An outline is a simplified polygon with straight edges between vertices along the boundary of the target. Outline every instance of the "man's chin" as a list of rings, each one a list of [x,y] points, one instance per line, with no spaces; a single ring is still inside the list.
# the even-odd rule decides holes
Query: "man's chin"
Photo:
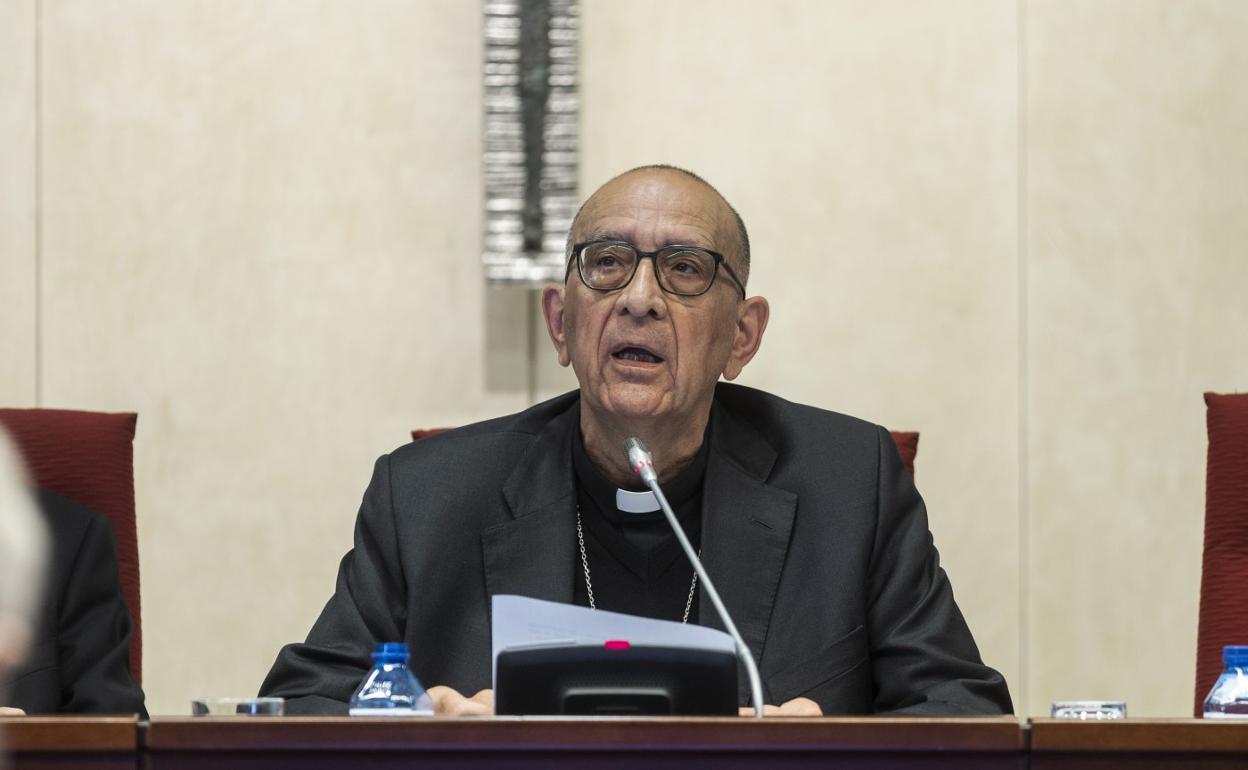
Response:
[[[670,391],[644,386],[625,384],[608,388],[602,401],[602,407],[606,414],[613,418],[621,420],[650,420],[667,416],[671,413]]]

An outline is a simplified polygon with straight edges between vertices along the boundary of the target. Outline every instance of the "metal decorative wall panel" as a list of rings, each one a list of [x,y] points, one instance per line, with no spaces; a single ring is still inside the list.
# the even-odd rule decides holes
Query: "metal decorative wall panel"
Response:
[[[484,150],[485,220],[483,255],[487,280],[497,283],[537,284],[563,278],[567,231],[576,212],[577,196],[579,102],[577,88],[578,10],[576,0],[485,0],[485,146]]]

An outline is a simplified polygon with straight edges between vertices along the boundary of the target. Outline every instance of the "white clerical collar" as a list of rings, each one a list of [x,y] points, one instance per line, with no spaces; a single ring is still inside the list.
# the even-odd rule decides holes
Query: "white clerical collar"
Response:
[[[652,491],[636,492],[620,489],[616,489],[616,507],[622,512],[639,514],[653,512],[661,509],[657,499]]]

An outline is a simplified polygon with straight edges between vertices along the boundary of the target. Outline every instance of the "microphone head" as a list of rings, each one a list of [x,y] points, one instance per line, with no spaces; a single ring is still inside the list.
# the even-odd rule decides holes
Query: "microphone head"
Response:
[[[625,446],[629,467],[645,481],[649,481],[648,476],[655,476],[652,457],[639,438],[631,437],[625,441]]]

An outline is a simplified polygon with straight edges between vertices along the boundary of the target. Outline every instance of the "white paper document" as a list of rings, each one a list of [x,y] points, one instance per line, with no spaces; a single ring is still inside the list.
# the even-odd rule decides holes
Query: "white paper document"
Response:
[[[492,599],[492,657],[495,674],[498,655],[502,650],[578,644],[600,645],[610,640],[623,640],[634,646],[663,646],[735,652],[734,642],[728,634],[707,627],[653,619],[513,595],[494,595]]]

